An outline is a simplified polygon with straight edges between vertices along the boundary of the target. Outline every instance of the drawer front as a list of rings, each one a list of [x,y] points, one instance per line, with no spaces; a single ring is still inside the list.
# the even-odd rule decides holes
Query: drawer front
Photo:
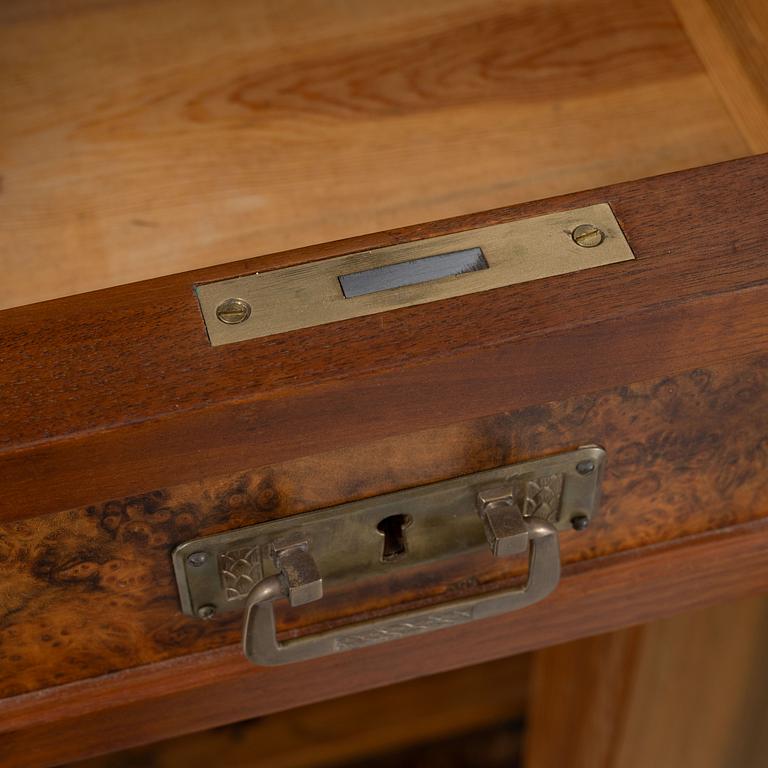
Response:
[[[182,614],[171,556],[173,549],[188,540],[547,455],[583,444],[601,444],[607,452],[600,510],[586,531],[561,534],[561,555],[564,568],[581,562],[755,520],[765,515],[768,492],[766,425],[757,415],[768,412],[768,357],[764,355],[580,397],[305,458],[230,477],[192,483],[2,526],[4,605],[8,606],[1,660],[3,695],[10,696],[240,642],[242,617],[237,611],[205,622]],[[497,562],[489,553],[473,551],[466,556],[335,591],[319,602],[280,612],[280,628],[287,636],[324,629],[332,622],[361,620],[383,611],[398,612],[424,601],[445,602],[502,585],[525,571],[525,561]]]

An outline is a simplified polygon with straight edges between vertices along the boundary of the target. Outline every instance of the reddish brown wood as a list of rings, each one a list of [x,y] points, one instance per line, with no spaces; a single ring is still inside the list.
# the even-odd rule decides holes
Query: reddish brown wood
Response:
[[[5,424],[0,434],[2,606],[1,681],[8,764],[72,759],[580,636],[768,586],[765,524],[748,525],[766,516],[768,295],[766,156],[528,205],[8,311],[0,316],[7,357],[2,367]],[[563,450],[584,443],[603,443],[610,454],[603,512],[586,533],[562,536],[567,579],[552,599],[515,617],[287,668],[254,671],[238,658],[239,617],[204,623],[180,614],[170,563],[170,550],[184,539]],[[208,346],[192,290],[193,282],[605,200],[611,201],[637,257],[636,261],[360,320],[214,349]],[[493,589],[521,573],[469,558],[365,589],[330,594],[319,605],[282,617],[286,634],[316,631],[342,620]],[[691,539],[730,526],[731,533]]]
[[[528,696],[530,653],[518,655],[317,703],[144,746],[69,764],[67,768],[173,768],[190,764],[247,767],[255,765],[276,768],[322,768],[352,764],[392,768],[445,765],[445,759],[414,760],[409,751],[439,742],[441,756],[451,759],[456,746],[450,742],[472,736],[484,746],[474,745],[472,752],[475,766],[518,764],[511,761],[520,753],[522,734],[509,751],[510,761],[499,764],[498,744],[484,733],[524,719]],[[378,759],[382,753],[393,755],[381,766]]]
[[[417,429],[422,429],[685,370],[767,348],[768,342],[768,262],[764,257],[768,233],[768,155],[695,170],[170,277],[7,311],[0,315],[0,339],[5,357],[0,375],[3,403],[0,433],[1,517],[15,519],[143,492],[199,478],[238,471]],[[638,260],[448,301],[215,349],[209,347],[191,286],[196,283],[601,201],[611,202]]]
[[[187,539],[561,451],[580,444],[597,443],[606,447],[608,458],[600,513],[587,531],[561,535],[562,560],[570,563],[760,518],[768,513],[768,451],[765,420],[755,416],[768,412],[768,355],[658,379],[437,429],[412,433],[220,479],[202,481],[38,518],[0,524],[0,560],[4,569],[0,593],[0,695],[9,696],[238,642],[241,616],[232,613],[205,623],[180,613],[170,554],[173,547]],[[490,588],[523,573],[524,557],[510,564],[485,553],[450,560],[339,592],[327,590],[323,600],[288,613],[280,608],[280,624],[287,632],[316,631],[337,621],[365,619],[381,611],[396,612],[420,600],[445,601]]]
[[[77,759],[391,683],[459,667],[622,627],[768,589],[768,522],[759,521],[661,546],[652,546],[567,567],[560,588],[546,600],[527,609],[498,618],[399,641],[283,668],[252,668],[242,658],[238,647],[229,647],[0,702],[3,766],[45,766]]]

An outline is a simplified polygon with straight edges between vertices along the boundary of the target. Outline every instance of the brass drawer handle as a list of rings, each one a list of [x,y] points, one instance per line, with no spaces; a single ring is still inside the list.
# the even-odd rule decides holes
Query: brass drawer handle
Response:
[[[245,656],[257,665],[275,665],[305,660],[453,626],[522,608],[543,599],[556,588],[560,575],[559,540],[557,528],[548,521],[536,517],[524,518],[515,504],[500,498],[479,504],[491,548],[496,556],[510,555],[522,547],[528,550],[528,579],[523,587],[455,601],[443,605],[405,612],[394,618],[367,621],[282,643],[277,640],[273,600],[287,596],[294,607],[322,598],[322,579],[305,541],[296,540],[274,545],[274,558],[280,572],[259,581],[246,600],[243,645]]]
[[[559,533],[586,528],[597,511],[605,453],[601,447],[590,445],[562,453],[287,517],[184,542],[174,550],[173,559],[182,610],[188,615],[211,620],[230,612],[244,614],[244,652],[251,661],[262,666],[303,660],[440,629],[528,606],[549,594],[560,580]],[[526,585],[355,624],[278,643],[273,601],[286,597],[294,607],[322,599],[324,586],[337,587],[367,578],[407,577],[409,569],[481,552],[489,546],[495,558],[528,553],[528,573]]]

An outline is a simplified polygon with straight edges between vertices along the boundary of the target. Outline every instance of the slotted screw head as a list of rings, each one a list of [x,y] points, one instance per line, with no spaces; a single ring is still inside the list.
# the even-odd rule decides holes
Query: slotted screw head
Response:
[[[589,224],[583,224],[576,227],[572,233],[572,238],[575,243],[582,247],[594,247],[600,245],[604,239],[604,234],[600,229],[593,225]]]
[[[230,298],[218,305],[216,309],[216,316],[219,321],[226,324],[238,324],[247,320],[251,313],[251,306],[246,301],[236,298]]]
[[[206,620],[211,619],[215,615],[216,611],[216,607],[210,604],[206,604],[199,607],[197,613],[200,618]]]

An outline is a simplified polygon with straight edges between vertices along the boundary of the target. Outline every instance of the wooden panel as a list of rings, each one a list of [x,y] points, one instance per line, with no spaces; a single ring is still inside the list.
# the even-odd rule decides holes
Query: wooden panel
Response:
[[[678,768],[683,765],[701,768],[756,768],[765,764],[766,731],[768,704],[764,651],[768,628],[768,604],[763,597],[722,605],[715,608],[541,651],[535,659],[527,732],[527,768],[594,768],[599,765],[608,768]]]
[[[240,766],[267,764],[272,768],[310,768],[364,760],[367,765],[378,753],[397,751],[432,740],[447,739],[503,723],[522,720],[527,697],[528,656],[522,655],[305,707],[232,726],[163,742],[153,746],[79,763],[70,768],[127,768],[150,765],[154,768],[174,768],[188,764]]]
[[[768,452],[764,421],[754,415],[768,412],[768,357],[763,356],[733,367],[702,368],[680,375],[453,426],[372,443],[211,482],[205,481],[39,518],[2,524],[0,536],[5,573],[0,594],[5,611],[0,646],[0,692],[12,695],[239,641],[239,615],[204,622],[181,615],[169,551],[187,539],[559,451],[581,444],[599,443],[608,450],[602,513],[587,532],[563,534],[562,558],[570,563],[751,520],[768,515]],[[283,617],[284,629],[319,628],[342,617],[403,609],[403,603],[424,599],[445,600],[477,591],[523,570],[484,554],[328,596]]]
[[[401,231],[393,232],[3,312],[0,316],[0,338],[7,355],[0,376],[5,405],[0,426],[0,468],[4,481],[0,517],[14,519],[141,493],[199,478],[231,473],[400,433],[443,425],[678,372],[765,349],[768,344],[768,263],[763,254],[768,235],[768,155]],[[191,283],[449,231],[597,202],[610,202],[638,259],[518,286],[220,348],[208,346]]]
[[[320,247],[4,314],[0,463],[4,566],[1,668],[7,694],[29,692],[1,702],[4,764],[53,764],[490,658],[768,587],[765,526],[746,522],[765,515],[766,445],[757,414],[766,412],[766,343],[766,159]],[[235,3],[214,10],[203,0],[138,3],[68,0],[53,9],[41,1],[3,8],[3,128],[4,184],[0,207],[6,306],[134,279],[733,157],[761,147],[760,53],[740,57],[733,122],[716,92],[666,2],[467,3]],[[179,616],[167,553],[181,539],[591,441],[605,442],[615,459],[601,525],[565,541],[566,581],[545,605],[502,620],[388,648],[369,649],[338,659],[280,672],[247,668],[235,648],[236,620],[206,626]],[[191,294],[190,283],[602,200],[611,201],[639,258],[634,268],[540,283],[450,308],[447,304],[211,354]],[[497,586],[498,571],[474,567],[468,581],[464,563],[402,586],[404,600],[436,600]],[[391,605],[390,586],[367,595],[333,595],[319,607],[283,618],[292,634],[361,609],[368,616]],[[745,527],[696,543],[626,552],[732,524]],[[749,28],[730,26],[728,34],[745,42]]]
[[[747,146],[704,71],[667,0],[556,0],[552,2],[447,0],[352,2],[337,0],[234,2],[215,7],[207,0],[32,2],[4,3],[0,12],[3,190],[0,199],[3,277],[0,306],[11,306],[193,268],[733,158],[747,153]]]
[[[5,766],[44,766],[124,748],[333,697],[509,655],[674,614],[680,610],[724,601],[737,596],[768,590],[768,523],[762,521],[664,546],[646,548],[566,568],[563,582],[555,593],[544,602],[494,620],[447,629],[431,635],[425,652],[424,638],[411,638],[358,650],[348,654],[281,668],[253,668],[244,660],[238,647],[195,655],[0,702],[0,728]]]
[[[712,82],[730,111],[753,152],[768,152],[768,5],[762,0],[671,0],[691,41],[706,67]]]
[[[516,720],[499,723],[466,733],[452,733],[433,741],[422,742],[362,757],[342,763],[324,763],[330,768],[404,768],[404,766],[422,768],[521,768],[523,736],[523,722]],[[234,765],[243,766],[251,764],[253,746],[248,743],[248,729],[239,724],[217,729],[211,742],[217,741],[230,747],[241,758]],[[125,764],[120,759],[130,760],[133,756],[133,750],[112,756],[70,764],[67,768],[124,768]],[[151,765],[155,768],[176,767],[177,763],[165,763],[166,759],[175,760],[173,752],[167,755],[161,745],[156,753],[150,748],[137,751],[143,760],[156,760]],[[230,736],[225,743],[222,736]],[[207,755],[208,750],[203,749],[202,753]],[[133,767],[137,763],[127,763]]]
[[[616,768],[616,746],[622,737],[622,727],[638,669],[637,665],[644,628],[634,627],[627,630],[584,639],[540,651],[535,654],[528,711],[525,747],[525,768],[560,768],[567,759],[568,768]],[[667,693],[666,687],[657,698],[663,700]],[[652,669],[646,668],[642,672],[649,673]]]

